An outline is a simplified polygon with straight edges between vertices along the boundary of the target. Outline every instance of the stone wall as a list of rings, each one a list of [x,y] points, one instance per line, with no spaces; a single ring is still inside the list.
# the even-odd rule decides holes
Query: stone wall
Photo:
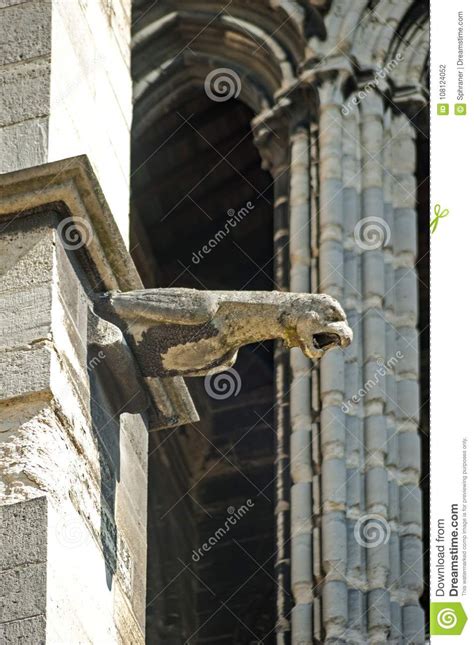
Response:
[[[46,207],[42,213],[2,221],[1,246],[1,351],[0,512],[2,516],[1,594],[3,601],[0,631],[4,642],[15,642],[20,634],[30,642],[140,642],[144,641],[146,553],[147,421],[137,414],[116,415],[100,352],[91,353],[88,344],[90,298],[97,284],[58,233],[61,215]]]
[[[0,146],[2,150],[0,172],[6,172],[82,154],[88,155],[101,183],[124,239],[128,241],[129,158],[131,111],[131,88],[129,62],[130,30],[130,0],[29,0],[14,3],[8,0],[0,3]]]
[[[0,641],[13,642],[23,634],[31,642],[140,643],[144,641],[146,599],[148,431],[196,420],[196,412],[182,379],[143,379],[119,329],[96,316],[93,303],[104,291],[141,289],[142,284],[88,160],[82,156],[0,175],[0,502],[2,555],[0,559],[1,583]]]

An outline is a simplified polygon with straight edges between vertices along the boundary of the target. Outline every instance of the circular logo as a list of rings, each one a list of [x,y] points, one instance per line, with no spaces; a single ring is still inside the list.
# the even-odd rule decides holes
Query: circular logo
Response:
[[[232,98],[237,98],[241,91],[241,80],[237,73],[231,69],[227,68],[219,68],[210,72],[205,79],[204,87],[206,95],[212,100],[216,102],[224,102]]]
[[[87,534],[87,530],[80,520],[77,520],[70,522],[66,525],[56,525],[56,536],[59,543],[64,547],[70,549],[74,549],[80,547],[86,542]]]
[[[354,231],[354,238],[357,245],[363,250],[375,250],[379,248],[384,247],[389,243],[391,236],[391,230],[387,223],[384,219],[377,217],[367,217],[360,220],[356,225]]]
[[[228,370],[215,375],[209,375],[205,377],[204,385],[206,393],[212,398],[218,400],[223,400],[239,394],[242,384],[240,376],[236,370],[232,368]]]
[[[86,245],[91,241],[93,235],[90,223],[84,219],[76,219],[69,217],[61,220],[57,228],[57,232],[61,240],[64,247],[69,250],[77,250]]]
[[[387,543],[390,536],[390,528],[388,523],[382,516],[374,514],[368,514],[359,518],[354,527],[354,535],[356,540],[359,545],[365,548],[374,548]]]
[[[456,612],[451,608],[444,608],[439,611],[436,619],[438,626],[444,629],[448,630],[453,629],[456,625],[458,621]]]

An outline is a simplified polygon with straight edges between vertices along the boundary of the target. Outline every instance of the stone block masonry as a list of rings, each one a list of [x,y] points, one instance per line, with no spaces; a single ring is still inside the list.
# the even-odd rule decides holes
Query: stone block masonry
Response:
[[[146,546],[146,465],[147,427],[140,415],[115,416],[109,401],[108,386],[97,369],[88,370],[87,330],[90,284],[76,261],[61,244],[55,228],[60,218],[49,210],[29,217],[20,217],[4,224],[0,240],[2,262],[1,295],[1,356],[0,497],[2,520],[2,611],[0,618],[5,640],[9,643],[26,629],[36,636],[31,642],[142,642],[144,638],[144,609]]]
[[[0,172],[7,172],[77,155],[87,154],[98,176],[124,239],[128,241],[129,165],[129,146],[132,108],[129,53],[130,35],[130,1],[112,0],[67,1],[61,0],[27,0],[19,3],[0,2],[0,147],[1,151]]]
[[[101,355],[90,341],[94,334],[92,304],[96,291],[137,288],[142,286],[86,158],[79,158],[0,176],[0,539],[0,643],[144,643],[145,619],[148,429],[155,424],[169,425],[196,416],[181,379],[167,379],[167,383],[136,381],[144,394],[144,410],[131,414],[129,401],[116,399],[121,390],[115,382],[105,353]]]

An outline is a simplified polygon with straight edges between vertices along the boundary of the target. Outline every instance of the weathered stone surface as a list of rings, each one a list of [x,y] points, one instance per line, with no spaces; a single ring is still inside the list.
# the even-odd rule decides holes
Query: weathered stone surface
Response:
[[[147,436],[146,417],[128,415],[124,431],[113,403],[114,385],[91,358],[87,341],[94,336],[88,295],[97,286],[96,277],[102,270],[107,280],[106,257],[100,245],[96,249],[101,263],[92,270],[83,257],[77,257],[59,233],[60,214],[47,212],[8,221],[0,237],[2,268],[0,287],[2,298],[0,346],[2,363],[0,446],[0,496],[2,523],[1,585],[2,607],[0,621],[9,623],[8,639],[25,630],[42,630],[41,624],[24,624],[24,619],[47,615],[46,642],[68,642],[73,633],[79,642],[126,642],[131,633],[135,643],[144,641],[145,609],[147,485]],[[125,601],[119,610],[114,603],[121,593]],[[78,208],[77,193],[71,201]]]
[[[387,472],[385,468],[381,467],[375,467],[373,468],[369,468],[366,474],[366,482],[367,486],[366,495],[366,503],[369,510],[373,509],[376,513],[381,508],[388,508],[388,489]]]
[[[6,126],[21,121],[38,117],[43,117],[49,113],[49,84],[50,64],[46,58],[29,61],[17,66],[7,66],[0,72],[0,126]]]
[[[322,364],[324,369],[321,370],[321,391],[322,397],[331,392],[343,392],[344,386],[344,353],[337,349],[322,356]]]
[[[399,433],[399,442],[401,471],[412,471],[418,477],[420,473],[421,463],[421,443],[419,435],[416,431],[407,431]]]
[[[32,119],[0,128],[0,149],[3,151],[0,159],[0,172],[4,173],[33,165],[38,165],[47,161],[48,120],[45,116]]]
[[[392,35],[405,13],[402,3],[387,3],[376,10],[383,13],[375,22],[363,2],[344,13],[344,2],[326,3],[322,0],[272,3],[254,10],[247,1],[239,14],[259,29],[246,29],[228,11],[218,15],[200,38],[205,16],[195,2],[183,0],[173,16],[159,3],[141,3],[136,35],[137,119],[141,135],[160,118],[160,96],[176,91],[175,82],[196,82],[223,41],[233,50],[229,59],[247,69],[248,42],[255,38],[263,44],[253,54],[255,74],[246,74],[242,99],[254,105],[299,81],[299,67],[313,72],[305,58],[311,50],[323,60],[316,78],[325,101],[315,142],[320,164],[309,181],[308,127],[298,124],[298,136],[293,138],[293,160],[291,217],[299,224],[291,274],[295,283],[308,284],[309,266],[310,190],[320,202],[314,210],[315,227],[322,238],[311,240],[320,274],[312,276],[332,295],[349,299],[352,311],[363,312],[382,296],[381,283],[385,280],[385,300],[378,311],[401,329],[415,330],[417,290],[414,270],[406,281],[401,272],[413,265],[416,242],[414,202],[416,187],[414,129],[382,99],[382,92],[399,104],[401,88],[423,85],[421,61],[427,53],[426,38],[394,75],[341,119],[341,98],[335,77],[343,70],[344,87],[356,86],[356,75],[373,75],[374,62],[381,67],[391,54],[392,43],[414,50],[409,29],[401,44]],[[115,424],[109,383],[96,365],[85,367],[83,318],[77,317],[70,297],[76,287],[74,280],[60,285],[61,302],[42,290],[23,285],[17,329],[6,325],[4,337],[13,357],[5,381],[10,400],[2,407],[8,476],[3,494],[11,500],[47,489],[63,520],[70,519],[84,542],[76,548],[67,546],[50,574],[55,592],[64,587],[62,600],[48,626],[51,642],[65,642],[62,623],[67,623],[78,641],[141,643],[143,604],[140,552],[145,504],[142,487],[146,474],[146,431],[132,414],[125,425]],[[0,166],[4,171],[88,150],[125,236],[128,228],[128,145],[130,121],[129,36],[129,3],[118,0],[77,2],[0,0],[5,15],[0,62],[11,68],[0,71],[8,88],[2,109],[10,125],[0,131],[0,143],[7,149]],[[326,581],[321,584],[324,632],[321,628],[319,598],[314,599],[314,581],[307,573],[312,553],[306,536],[319,532],[311,511],[319,506],[318,485],[312,495],[297,483],[295,498],[295,555],[306,570],[295,568],[293,639],[301,645],[312,642],[311,632],[330,643],[381,641],[387,640],[387,587],[396,571],[397,545],[367,553],[370,594],[347,587],[355,581]],[[351,437],[353,425],[363,420],[350,416],[324,434],[323,453],[329,475],[335,450],[345,466],[334,479],[349,489],[357,479],[360,495],[348,491],[348,503],[355,508],[365,501],[379,500],[372,490],[379,478],[362,461],[377,460],[397,478],[416,481],[418,452],[407,432],[395,434],[393,424],[415,427],[419,403],[412,389],[417,382],[416,355],[412,352],[397,372],[406,383],[389,376],[370,390],[355,413],[375,415],[366,417],[368,456],[360,429]],[[76,221],[93,222],[94,238],[87,247],[106,289],[139,289],[141,284],[113,284],[129,280],[122,258],[113,257],[114,240],[105,249],[101,235],[104,214],[76,189],[75,178],[63,176],[61,191],[48,189],[52,173],[40,186],[29,177],[31,192],[13,209],[11,193],[0,194],[7,213],[36,206],[39,192],[50,201],[66,201]],[[391,357],[388,323],[385,327],[386,354],[382,350],[380,330],[360,329],[350,355],[352,366],[340,369],[335,351],[320,365],[324,407],[316,400],[312,410],[327,409],[357,384],[373,378],[377,358]],[[157,403],[157,425],[171,425],[195,415],[181,380],[168,379],[147,384]],[[293,454],[300,446],[305,452],[297,471],[311,476],[308,435],[311,424],[309,376],[300,381],[293,399]],[[423,615],[415,601],[419,589],[407,579],[411,602],[400,611],[399,603],[391,602],[392,638],[413,643],[424,643]],[[384,251],[363,253],[354,258],[353,230],[360,216],[380,217],[382,212],[393,234]],[[41,616],[0,625],[0,638],[42,643]],[[408,538],[419,530],[420,507],[412,508],[406,490],[402,490],[402,530]],[[390,480],[389,518],[399,519],[398,484]],[[385,452],[380,431],[370,422],[385,412],[390,445]],[[89,379],[97,400],[90,417],[80,406],[87,400]],[[114,574],[113,601],[101,568],[103,564]],[[44,349],[44,363],[15,363],[19,356],[35,358]],[[197,51],[177,53],[184,33]],[[81,582],[75,590],[61,574],[72,570]],[[38,7],[54,7],[50,34],[47,30],[48,11],[38,15]],[[334,562],[342,558],[338,531],[334,534]],[[17,368],[34,371],[22,387]],[[52,452],[57,460],[39,459],[42,448]],[[417,547],[406,542],[406,563]],[[319,455],[313,445],[314,472],[318,473]],[[37,108],[41,114],[47,97],[48,114],[31,118]],[[37,327],[27,319],[38,307]],[[181,75],[171,73],[175,55]],[[423,30],[422,16],[417,15],[417,34]],[[48,318],[50,302],[55,306],[51,325]],[[346,518],[348,542],[353,527]],[[11,331],[17,332],[17,340],[10,345]],[[318,430],[313,430],[314,444],[319,442]],[[324,21],[315,8],[324,7]],[[64,541],[64,532],[50,541]],[[28,274],[25,265],[17,273]],[[317,383],[312,392],[319,398]]]
[[[370,591],[368,597],[368,609],[369,613],[368,618],[369,626],[369,630],[374,629],[378,629],[387,630],[390,625],[390,597],[389,592],[385,589],[375,589]]]
[[[45,613],[46,604],[46,563],[39,563],[10,568],[1,572],[0,581],[0,597],[2,601],[0,608],[0,622],[14,621]]]
[[[322,554],[323,563],[326,574],[332,574],[338,577],[345,574],[347,561],[347,543],[345,517],[342,512],[334,512],[324,515],[322,522],[322,536],[323,556]]]
[[[128,218],[130,159],[129,146],[132,105],[129,53],[130,37],[130,1],[115,0],[105,3],[100,0],[85,3],[56,0],[29,0],[25,2],[4,1],[0,6],[0,141],[3,145],[0,169],[5,172],[86,153],[91,157],[124,239],[128,241]],[[3,132],[3,126],[11,126]]]
[[[3,398],[7,399],[30,394],[41,394],[48,395],[50,391],[51,373],[51,352],[49,347],[39,345],[29,350],[19,350],[3,351],[0,356],[0,390]]]
[[[47,558],[47,502],[46,497],[39,497],[28,501],[0,506],[0,543],[2,547],[0,551],[0,571],[22,566],[44,562]]]
[[[404,531],[408,531],[416,530],[415,535],[421,531],[421,492],[418,486],[413,484],[408,484],[400,486],[400,521],[407,527]]]
[[[327,504],[332,508],[343,508],[346,501],[346,486],[341,483],[345,480],[346,467],[343,459],[334,459],[325,459],[322,466],[322,494],[323,504]]]
[[[116,322],[130,340],[144,376],[173,375],[202,376],[225,370],[234,364],[238,350],[242,345],[280,337],[290,347],[299,347],[308,358],[319,359],[327,350],[336,346],[347,347],[353,338],[343,311],[335,300],[325,295],[270,292],[210,292],[187,289],[150,289],[145,291],[108,294],[96,304],[97,313]]]
[[[425,642],[425,621],[423,609],[418,605],[409,605],[402,608],[402,616],[403,632],[405,637],[408,642],[414,645],[423,645]]]
[[[0,641],[6,645],[17,645],[20,643],[34,643],[38,645],[44,645],[46,642],[46,620],[44,615],[41,615],[33,617],[0,624]]]
[[[49,55],[51,47],[51,0],[32,0],[7,7],[0,8],[0,65],[3,65],[25,61],[29,59]]]
[[[348,606],[347,601],[347,587],[344,581],[331,581],[326,583],[323,589],[323,620],[327,627],[331,623],[340,624],[344,624],[347,619]]]
[[[320,288],[326,293],[334,296],[336,291],[340,297],[342,295],[344,282],[343,278],[344,262],[343,246],[340,242],[332,240],[321,241],[319,252],[323,261],[320,266]]]
[[[421,593],[423,589],[423,553],[421,540],[417,537],[412,535],[408,535],[400,538],[401,552],[401,571],[400,586],[406,589]]]
[[[387,450],[387,439],[386,420],[384,416],[380,415],[376,415],[367,417],[365,429],[365,445],[370,457],[371,453],[383,459],[383,457]]]
[[[290,441],[290,470],[294,482],[304,481],[312,480],[311,446],[311,430],[298,430],[291,433]]]
[[[321,414],[321,442],[323,454],[328,456],[335,455],[342,456],[344,451],[345,437],[345,418],[340,406],[329,406],[322,409]]]

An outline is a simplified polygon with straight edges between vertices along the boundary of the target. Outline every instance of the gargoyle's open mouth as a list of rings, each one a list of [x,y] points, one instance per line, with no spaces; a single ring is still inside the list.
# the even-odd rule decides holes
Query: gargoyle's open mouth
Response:
[[[319,333],[313,335],[313,344],[316,349],[324,349],[331,345],[340,345],[341,340],[338,334],[332,333]]]

